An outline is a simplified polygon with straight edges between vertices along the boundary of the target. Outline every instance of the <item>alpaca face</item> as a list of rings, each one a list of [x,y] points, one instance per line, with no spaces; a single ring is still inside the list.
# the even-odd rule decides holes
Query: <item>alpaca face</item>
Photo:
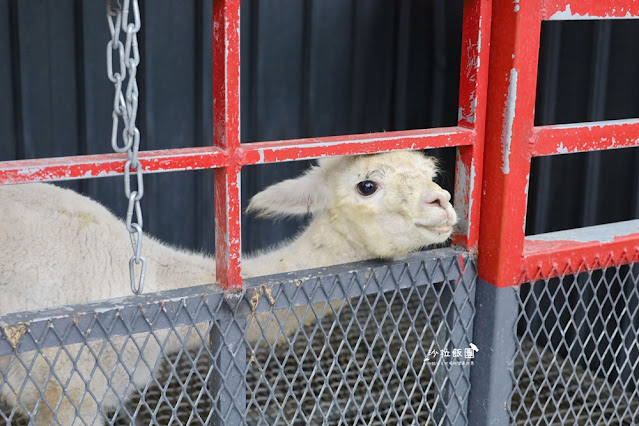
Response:
[[[324,172],[327,187],[332,189],[327,201],[326,211],[337,229],[363,248],[382,258],[401,256],[425,246],[444,242],[449,238],[457,221],[457,216],[450,202],[450,194],[431,180],[436,174],[436,167],[433,159],[416,152],[404,151],[363,156],[323,160],[320,165]]]
[[[436,174],[435,160],[413,151],[399,151],[388,153],[347,157],[336,157],[321,159],[319,165],[300,177],[275,184],[253,197],[246,211],[263,216],[275,218],[283,216],[312,214],[317,218],[326,214],[332,227],[345,241],[370,257],[389,258],[401,256],[425,246],[444,242],[449,238],[457,221],[457,216],[450,202],[450,194],[431,180]],[[332,242],[324,245],[331,247],[336,245]]]

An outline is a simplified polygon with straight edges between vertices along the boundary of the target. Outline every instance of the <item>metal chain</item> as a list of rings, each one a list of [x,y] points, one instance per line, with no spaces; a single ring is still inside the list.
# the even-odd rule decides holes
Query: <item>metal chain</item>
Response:
[[[138,0],[114,0],[106,0],[107,19],[112,39],[107,44],[107,73],[109,80],[113,82],[115,87],[115,94],[113,102],[111,145],[116,153],[126,152],[128,157],[124,169],[124,191],[129,202],[126,217],[126,227],[129,232],[133,253],[129,263],[131,291],[135,294],[142,294],[148,261],[141,254],[143,231],[142,230],[143,222],[140,201],[144,193],[142,167],[138,160],[140,133],[136,125],[139,92],[136,80],[137,67],[140,61],[137,38],[137,34],[141,25]],[[122,138],[123,145],[118,145],[118,133],[120,117],[123,123]],[[131,172],[136,174],[137,183],[134,190],[131,186]],[[139,280],[136,280],[135,265],[141,265]],[[124,44],[120,39],[121,30],[126,34]],[[121,90],[129,72],[125,92]],[[117,55],[116,63],[118,67],[115,71],[113,55]],[[128,22],[131,9],[134,21]]]

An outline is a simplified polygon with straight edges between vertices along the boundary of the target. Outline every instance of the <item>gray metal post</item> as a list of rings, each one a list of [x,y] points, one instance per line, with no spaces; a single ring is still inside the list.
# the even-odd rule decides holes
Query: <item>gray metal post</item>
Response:
[[[246,341],[244,336],[246,327],[246,316],[239,313],[237,308],[229,304],[235,305],[241,301],[240,296],[227,295],[218,312],[219,319],[212,324],[211,337],[212,352],[215,356],[213,373],[210,384],[214,402],[212,421],[212,425],[227,426],[244,425],[246,412],[246,388],[245,384],[246,360]]]
[[[446,347],[451,355],[454,349],[467,349],[472,340],[472,331],[474,311],[472,306],[474,298],[475,281],[476,273],[473,267],[467,262],[465,273],[458,280],[450,281],[446,284],[441,296],[441,306],[446,307],[447,311],[445,320],[447,333],[440,342],[440,347]],[[466,365],[458,365],[457,362],[467,361],[463,359],[457,359],[451,356],[447,358],[440,358],[443,362],[450,361],[445,378],[437,374],[435,378],[442,387],[442,398],[435,408],[436,423],[448,425],[466,425],[467,400],[466,396],[469,392],[470,384],[469,379],[470,367]]]
[[[511,375],[515,350],[515,324],[518,314],[519,304],[517,299],[518,295],[514,288],[498,288],[482,279],[477,279],[475,303],[476,310],[473,329],[473,343],[480,349],[475,355],[474,364],[470,370],[471,386],[469,397],[469,425],[477,426],[492,425],[510,425],[508,406],[513,386],[513,380]]]

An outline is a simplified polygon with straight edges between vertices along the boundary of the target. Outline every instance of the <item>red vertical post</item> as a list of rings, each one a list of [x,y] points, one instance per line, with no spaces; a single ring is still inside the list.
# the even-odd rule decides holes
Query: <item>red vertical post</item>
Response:
[[[486,122],[482,204],[478,265],[480,278],[499,287],[516,285],[521,273],[528,184],[530,169],[530,155],[528,147],[528,136],[533,130],[540,29],[541,25],[541,0],[516,1],[508,0],[493,0],[489,76],[489,88],[486,105],[488,113]]]
[[[491,13],[491,0],[464,0],[464,16],[462,34],[462,58],[461,65],[458,126],[473,129],[473,145],[459,147],[457,151],[455,193],[455,205],[460,215],[459,233],[454,242],[476,251],[479,231],[479,221],[484,134],[484,127],[486,111],[486,98],[488,79],[489,48]]]
[[[242,285],[240,268],[241,244],[240,219],[240,175],[241,167],[237,161],[236,152],[240,145],[240,102],[239,98],[240,82],[240,0],[214,0],[213,9],[213,83],[214,145],[226,151],[229,159],[227,167],[216,169],[214,173],[216,249],[216,276],[218,284],[226,289],[240,289]]]

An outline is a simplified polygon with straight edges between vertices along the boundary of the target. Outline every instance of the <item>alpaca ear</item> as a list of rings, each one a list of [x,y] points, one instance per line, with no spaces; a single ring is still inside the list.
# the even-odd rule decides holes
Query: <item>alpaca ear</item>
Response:
[[[326,207],[328,196],[328,191],[323,175],[323,171],[318,167],[313,167],[303,175],[297,178],[283,181],[268,187],[252,197],[246,211],[259,217],[274,218],[310,214],[321,210]]]

